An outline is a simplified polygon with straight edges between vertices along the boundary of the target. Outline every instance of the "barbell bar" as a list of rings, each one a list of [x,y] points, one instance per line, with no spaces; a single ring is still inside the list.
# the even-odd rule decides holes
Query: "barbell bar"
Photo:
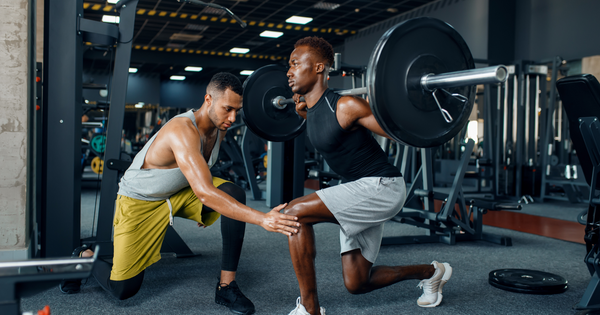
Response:
[[[459,71],[437,74],[431,74],[423,75],[419,80],[421,87],[424,91],[432,92],[438,89],[444,89],[471,85],[490,84],[500,84],[505,82],[508,77],[508,71],[505,65],[499,65],[495,66]],[[282,96],[278,96],[273,99],[272,103],[276,108],[283,109],[287,105],[296,103],[292,98],[286,98]],[[337,94],[344,95],[357,95],[368,94],[367,86],[359,88],[349,89],[336,91]],[[303,96],[299,100],[304,101]]]

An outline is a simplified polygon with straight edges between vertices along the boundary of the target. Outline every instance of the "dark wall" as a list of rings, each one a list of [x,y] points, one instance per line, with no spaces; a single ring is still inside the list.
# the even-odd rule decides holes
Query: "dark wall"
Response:
[[[347,39],[343,47],[338,47],[337,50],[341,50],[343,62],[356,65],[367,65],[373,49],[382,35],[389,29],[395,25],[408,19],[423,16],[437,18],[446,22],[453,26],[461,35],[468,45],[474,58],[479,59],[487,59],[488,29],[488,0],[440,0],[372,26],[362,30],[356,35]],[[344,88],[351,88],[351,81],[348,79],[344,79]]]
[[[131,104],[142,102],[149,104],[158,104],[160,101],[160,78],[158,75],[150,76],[147,75],[129,74],[128,81],[126,103]],[[110,86],[109,81],[109,76],[104,74],[87,73],[83,73],[83,80],[84,84],[90,84]],[[84,98],[90,101],[108,101],[110,96],[102,97],[99,89],[88,89],[84,88],[82,94]]]
[[[174,81],[168,80],[162,82],[160,86],[160,107],[181,108],[199,108],[203,102],[207,84],[199,83],[193,83],[182,81]]]
[[[560,56],[564,59],[569,60],[600,54],[600,40],[598,40],[598,32],[600,28],[598,17],[600,10],[600,1],[594,0],[517,0],[516,42],[515,59],[542,60]]]
[[[146,104],[160,104],[160,76],[158,75],[149,76],[145,75],[144,76],[136,74],[130,74],[128,81],[128,88],[127,92],[126,103],[134,103],[143,102]]]

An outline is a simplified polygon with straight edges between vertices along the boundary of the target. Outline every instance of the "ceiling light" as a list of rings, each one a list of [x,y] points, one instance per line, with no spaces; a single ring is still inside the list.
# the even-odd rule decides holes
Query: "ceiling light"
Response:
[[[192,42],[199,41],[202,37],[203,39],[203,35],[198,35],[182,33],[174,33],[168,38],[171,40],[175,40]]]
[[[202,67],[188,66],[183,70],[191,72],[198,72],[202,71],[203,68]]]
[[[116,4],[119,0],[107,0],[108,3],[112,4]]]
[[[129,73],[137,73],[138,71],[138,69],[136,68],[129,68]]]
[[[262,37],[274,38],[278,38],[282,36],[283,34],[283,32],[271,31],[264,31],[259,35]]]
[[[333,10],[341,6],[337,3],[330,3],[321,1],[312,6],[317,9],[329,10]]]
[[[255,71],[251,70],[244,70],[240,72],[240,75],[250,75]]]
[[[119,16],[109,15],[103,15],[102,20],[102,22],[111,23],[118,23],[120,22],[120,18]]]
[[[292,16],[285,21],[288,23],[297,24],[301,24],[303,25],[308,23],[312,21],[314,19],[309,17],[296,16]]]
[[[241,54],[245,54],[249,52],[249,49],[247,48],[239,48],[235,47],[233,48],[228,52],[232,53]]]
[[[136,104],[135,103],[135,108],[144,108],[142,107],[146,104],[144,102],[140,102]]]
[[[186,79],[186,77],[184,76],[176,75],[172,75],[171,77],[170,75],[170,80],[176,80],[181,81]]]

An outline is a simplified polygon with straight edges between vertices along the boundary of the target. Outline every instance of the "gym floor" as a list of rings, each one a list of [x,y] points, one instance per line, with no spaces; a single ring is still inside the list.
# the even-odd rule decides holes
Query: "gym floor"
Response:
[[[542,216],[568,224],[574,222],[577,214],[585,208],[585,204],[571,204],[566,202],[550,201],[546,203],[524,205],[521,219],[510,219],[504,228],[485,226],[483,231],[511,237],[514,246],[506,247],[481,241],[473,242],[460,242],[455,245],[433,244],[400,245],[382,247],[376,264],[395,265],[427,264],[434,260],[450,263],[454,269],[453,277],[444,288],[444,299],[441,305],[433,309],[419,308],[415,302],[421,293],[416,280],[405,281],[367,294],[353,296],[346,291],[343,284],[339,251],[339,228],[332,224],[320,224],[315,227],[318,253],[316,262],[320,301],[330,314],[578,314],[572,308],[581,298],[591,278],[583,261],[586,251],[582,243],[584,226],[580,226],[580,243],[511,230],[530,225],[527,215]],[[136,296],[124,301],[115,300],[103,291],[93,278],[87,280],[79,294],[69,295],[62,294],[57,287],[31,297],[22,299],[21,305],[22,311],[36,311],[48,304],[53,314],[229,314],[228,308],[214,304],[214,292],[220,267],[221,240],[219,223],[205,229],[198,228],[194,222],[176,218],[175,228],[197,256],[189,258],[176,258],[169,254],[163,254],[162,260],[147,269],[142,288]],[[267,232],[258,226],[248,225],[237,280],[242,290],[255,304],[258,314],[288,314],[295,306],[295,301],[299,294],[285,236]],[[551,295],[534,295],[515,293],[498,289],[488,284],[489,271],[505,268],[532,269],[556,274],[568,279],[569,287],[565,293]],[[82,190],[82,237],[90,237],[96,196],[93,182],[88,182]],[[386,236],[425,234],[423,229],[392,222],[385,226]],[[489,212],[488,224],[502,221],[502,217],[514,215],[507,212]],[[264,201],[252,201],[248,190],[248,205],[263,212],[269,211]],[[556,225],[550,232],[559,236]]]

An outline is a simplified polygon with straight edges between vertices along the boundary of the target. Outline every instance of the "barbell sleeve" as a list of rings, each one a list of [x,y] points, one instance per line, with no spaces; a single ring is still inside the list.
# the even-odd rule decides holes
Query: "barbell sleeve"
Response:
[[[429,74],[422,77],[420,81],[422,89],[429,91],[440,89],[472,85],[487,84],[496,84],[505,82],[508,77],[508,69],[503,65],[489,67],[437,74]]]

